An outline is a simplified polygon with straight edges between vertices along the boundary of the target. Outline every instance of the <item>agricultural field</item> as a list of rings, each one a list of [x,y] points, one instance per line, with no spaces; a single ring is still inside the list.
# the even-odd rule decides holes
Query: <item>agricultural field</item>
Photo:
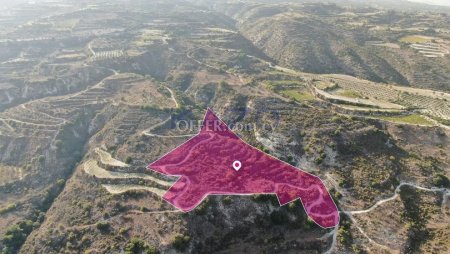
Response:
[[[339,99],[342,103],[355,104],[359,104],[378,108],[391,109],[402,109],[406,111],[415,111],[427,116],[443,119],[450,119],[450,105],[449,94],[440,92],[416,89],[410,89],[392,85],[378,84],[352,78],[346,78],[342,76],[327,76],[333,85],[333,89],[329,89],[332,85],[326,86],[321,86],[330,94],[329,99]],[[320,93],[326,93],[324,91]]]
[[[417,35],[412,35],[410,36],[406,36],[399,39],[400,42],[411,44],[422,44],[431,42],[435,39],[433,37],[429,37]]]
[[[290,89],[286,90],[282,90],[281,93],[282,94],[287,97],[294,100],[299,101],[307,101],[314,100],[315,98],[311,93],[307,91],[303,91],[295,89]]]
[[[171,37],[167,35],[165,31],[161,30],[153,29],[155,30],[149,29],[145,29],[141,31],[141,32],[133,42],[134,46],[138,47],[142,47],[151,46],[153,43],[158,42],[167,43],[167,42],[170,38]]]
[[[450,42],[440,38],[423,36],[414,35],[416,36],[405,36],[398,41],[408,44],[410,48],[414,49],[416,51],[421,54],[425,57],[429,58],[433,58],[444,57],[450,53]]]
[[[431,126],[433,125],[433,123],[422,116],[420,115],[414,114],[412,115],[402,116],[380,117],[379,118],[383,120],[399,123],[412,124],[414,125]]]
[[[94,158],[99,158],[99,160],[91,159],[87,160],[83,165],[84,172],[99,179],[105,183],[101,185],[112,194],[118,194],[139,189],[147,190],[159,196],[164,192],[164,189],[170,187],[174,183],[166,180],[167,178],[157,174],[150,175],[150,174],[131,172],[131,170],[123,171],[123,167],[129,168],[130,166],[120,161],[115,159],[107,152],[100,149],[94,149]],[[139,184],[132,184],[133,180],[138,181]],[[118,181],[118,184],[111,184],[114,180]],[[104,165],[107,169],[102,168],[99,164]],[[118,168],[122,168],[122,171],[116,171]],[[127,182],[132,182],[129,184],[124,184]]]

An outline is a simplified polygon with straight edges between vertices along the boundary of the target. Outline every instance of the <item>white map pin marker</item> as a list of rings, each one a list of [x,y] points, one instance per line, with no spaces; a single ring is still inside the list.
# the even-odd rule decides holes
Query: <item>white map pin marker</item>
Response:
[[[240,167],[241,169],[242,163],[240,161],[236,160],[237,161],[234,161],[232,165],[233,165],[233,168],[237,171],[239,171]]]

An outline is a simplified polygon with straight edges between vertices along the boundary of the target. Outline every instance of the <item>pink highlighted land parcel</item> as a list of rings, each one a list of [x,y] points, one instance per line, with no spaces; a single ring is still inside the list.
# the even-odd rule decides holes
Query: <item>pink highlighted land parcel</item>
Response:
[[[276,194],[281,205],[300,199],[309,217],[316,223],[322,227],[327,228],[336,226],[339,221],[339,213],[335,204],[325,186],[319,178],[292,166],[265,153],[244,142],[227,127],[212,111],[208,108],[199,134],[190,139],[186,142],[156,161],[150,164],[148,168],[166,175],[181,176],[178,180],[165,194],[163,198],[176,207],[187,212],[198,206],[207,195],[240,195],[263,194]]]

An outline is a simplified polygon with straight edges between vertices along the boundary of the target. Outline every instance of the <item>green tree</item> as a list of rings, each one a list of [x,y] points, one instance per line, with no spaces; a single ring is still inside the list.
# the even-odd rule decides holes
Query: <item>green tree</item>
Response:
[[[2,241],[5,247],[4,248],[2,252],[2,254],[8,254],[17,253],[17,252],[22,244],[23,244],[27,237],[31,232],[33,228],[33,222],[29,220],[25,220],[7,229],[6,233],[3,237]]]

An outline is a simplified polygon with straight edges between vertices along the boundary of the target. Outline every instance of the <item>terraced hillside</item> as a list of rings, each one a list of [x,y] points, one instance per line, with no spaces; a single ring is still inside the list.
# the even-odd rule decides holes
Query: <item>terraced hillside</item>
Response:
[[[308,3],[300,4],[261,4],[249,2],[234,2],[226,4],[218,4],[214,6],[217,10],[222,11],[236,20],[241,33],[269,56],[283,66],[306,72],[319,73],[335,73],[351,75],[377,82],[395,83],[407,86],[449,91],[449,56],[445,53],[449,48],[450,37],[447,31],[446,15],[430,14],[433,18],[423,17],[419,14],[403,13],[390,10],[382,11],[375,11],[369,8],[345,7],[334,4],[312,4]],[[439,48],[424,54],[424,46],[414,45],[414,41],[403,39],[417,35],[426,36],[434,41],[439,41]]]

